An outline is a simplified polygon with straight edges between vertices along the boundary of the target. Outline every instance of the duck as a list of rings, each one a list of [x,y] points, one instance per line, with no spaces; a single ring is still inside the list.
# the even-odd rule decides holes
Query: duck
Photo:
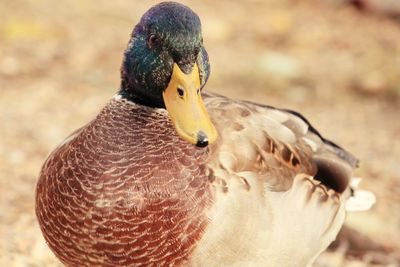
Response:
[[[57,258],[66,266],[291,266],[310,266],[336,237],[343,224],[347,212],[346,203],[356,194],[351,182],[358,161],[352,154],[325,138],[299,112],[241,100],[236,100],[204,90],[210,74],[210,63],[203,41],[200,18],[192,9],[180,3],[162,2],[150,8],[134,28],[123,56],[120,88],[93,120],[71,134],[49,155],[40,172],[35,194],[36,214],[40,228],[48,245]]]

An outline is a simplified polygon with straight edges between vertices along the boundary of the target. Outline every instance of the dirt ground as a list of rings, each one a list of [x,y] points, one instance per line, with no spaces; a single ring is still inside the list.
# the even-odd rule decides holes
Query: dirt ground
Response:
[[[359,10],[345,1],[325,0],[279,0],[206,1],[181,1],[192,7],[202,18],[204,40],[211,60],[212,72],[207,88],[218,93],[300,111],[326,136],[348,149],[360,158],[361,164],[355,175],[364,178],[361,186],[375,193],[378,201],[371,211],[348,214],[346,224],[392,252],[388,253],[368,252],[357,258],[344,256],[349,246],[343,245],[336,251],[324,253],[315,265],[322,267],[400,266],[395,257],[400,255],[400,20],[378,13]],[[34,191],[39,170],[47,155],[67,135],[94,117],[119,87],[119,69],[123,52],[132,29],[140,17],[155,1],[100,0],[96,1],[5,0],[0,2],[0,214],[0,266],[60,266],[42,238],[34,213]]]

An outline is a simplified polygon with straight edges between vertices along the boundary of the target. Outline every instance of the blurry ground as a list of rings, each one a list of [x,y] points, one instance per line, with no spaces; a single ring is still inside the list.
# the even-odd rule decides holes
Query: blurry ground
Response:
[[[244,98],[277,106],[300,110],[326,136],[347,148],[362,160],[356,175],[364,178],[362,186],[376,193],[378,202],[371,212],[349,214],[347,224],[379,243],[392,248],[395,253],[400,251],[400,21],[382,14],[360,11],[340,0],[291,0],[207,1],[183,1],[194,9],[202,18],[204,38],[212,63],[212,75],[208,85],[209,89],[236,98]],[[68,134],[91,119],[118,88],[121,57],[132,28],[142,13],[155,1],[95,1],[5,0],[0,3],[0,212],[0,266],[60,266],[44,243],[34,215],[34,189],[39,170],[48,153]],[[322,254],[317,266],[335,267],[344,266],[400,266],[384,258],[379,264],[368,263],[377,260],[369,253],[362,259],[342,259],[343,252]]]

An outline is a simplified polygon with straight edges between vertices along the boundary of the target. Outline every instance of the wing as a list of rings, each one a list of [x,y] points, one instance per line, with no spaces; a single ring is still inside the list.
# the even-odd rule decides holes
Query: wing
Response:
[[[353,169],[357,166],[358,160],[352,155],[334,143],[322,137],[320,133],[300,114],[291,110],[279,109],[246,101],[233,100],[228,98],[206,92],[204,98],[208,109],[220,136],[220,141],[218,145],[218,163],[221,168],[235,172],[252,171],[264,176],[267,184],[272,191],[280,191],[287,190],[292,183],[294,175],[302,173],[309,175],[320,181],[329,188],[333,189],[337,192],[342,193],[348,188]]]
[[[233,100],[210,93],[203,93],[205,103],[212,120],[219,134],[219,139],[211,147],[211,157],[208,162],[214,198],[214,205],[209,213],[210,222],[192,257],[199,266],[219,266],[220,261],[229,266],[241,261],[245,266],[293,266],[294,261],[299,266],[308,266],[335,238],[344,221],[345,213],[345,200],[349,195],[348,185],[356,159],[333,143],[325,139],[298,113],[243,101]]]

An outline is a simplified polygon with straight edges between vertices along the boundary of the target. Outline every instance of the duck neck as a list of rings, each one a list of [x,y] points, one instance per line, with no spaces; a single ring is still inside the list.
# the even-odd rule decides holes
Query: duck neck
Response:
[[[157,108],[166,108],[163,100],[161,96],[155,95],[151,95],[144,92],[152,92],[152,90],[147,90],[144,88],[131,82],[130,79],[123,75],[122,75],[120,88],[119,90],[119,94],[123,98],[134,103],[150,107]]]

